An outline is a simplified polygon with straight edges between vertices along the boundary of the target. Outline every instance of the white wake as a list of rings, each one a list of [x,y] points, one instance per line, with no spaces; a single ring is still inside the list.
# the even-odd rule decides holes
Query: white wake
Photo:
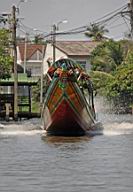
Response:
[[[97,98],[95,102],[96,111],[97,113],[97,117],[98,121],[100,121],[103,126],[103,134],[106,135],[112,136],[114,135],[131,134],[133,133],[133,115],[131,114],[122,114],[116,115],[118,114],[109,113],[110,106],[108,104],[103,98]]]
[[[14,123],[4,124],[4,123],[2,124],[1,122],[0,127],[0,135],[13,135],[11,136],[16,135],[28,135],[26,136],[30,135],[29,136],[38,134],[42,134],[46,132],[41,128],[42,127],[38,124],[39,125],[35,124],[35,125],[27,121],[28,122],[18,123]]]
[[[116,122],[112,123],[107,123],[103,125],[104,129],[103,130],[103,134],[106,135],[119,135],[128,134],[132,134],[133,132],[133,123],[123,122],[119,123]]]

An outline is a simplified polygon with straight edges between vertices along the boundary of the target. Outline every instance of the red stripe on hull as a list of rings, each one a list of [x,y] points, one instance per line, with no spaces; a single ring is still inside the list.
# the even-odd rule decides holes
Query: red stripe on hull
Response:
[[[49,124],[47,124],[46,129],[49,134],[58,135],[81,135],[85,134],[85,132],[82,128],[83,126],[79,118],[80,117],[80,113],[78,118],[74,111],[70,106],[70,105],[66,99],[65,99],[59,104],[58,108],[55,111],[51,118],[51,123]]]

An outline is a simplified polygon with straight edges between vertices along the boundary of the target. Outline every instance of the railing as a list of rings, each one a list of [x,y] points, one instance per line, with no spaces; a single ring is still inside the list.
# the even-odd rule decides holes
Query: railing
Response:
[[[30,100],[28,96],[19,96],[18,99],[18,103],[19,111],[21,112],[26,111],[31,112],[31,107]]]

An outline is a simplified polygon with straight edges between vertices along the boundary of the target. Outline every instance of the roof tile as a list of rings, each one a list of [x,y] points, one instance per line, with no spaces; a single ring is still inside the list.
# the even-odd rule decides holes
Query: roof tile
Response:
[[[45,48],[47,47],[45,45],[41,45],[31,44],[27,44],[27,49],[26,58],[28,61],[37,50],[38,50],[42,53],[43,46],[45,46],[44,48]],[[19,44],[18,45],[20,53],[21,60],[24,61],[24,58],[25,44],[23,43]]]
[[[57,41],[56,43],[56,47],[60,50],[62,51],[69,56],[76,55],[82,56],[86,56],[90,55],[93,50],[98,44],[98,42],[86,41]]]

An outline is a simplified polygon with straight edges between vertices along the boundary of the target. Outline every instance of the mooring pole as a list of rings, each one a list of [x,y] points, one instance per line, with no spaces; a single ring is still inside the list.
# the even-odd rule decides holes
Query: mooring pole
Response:
[[[16,38],[16,24],[17,26],[16,17],[16,8],[14,5],[12,8],[12,40],[14,53],[13,55],[14,63],[13,61],[14,75],[14,120],[17,121],[18,119],[18,81],[17,66],[17,49],[16,45],[17,47]]]

